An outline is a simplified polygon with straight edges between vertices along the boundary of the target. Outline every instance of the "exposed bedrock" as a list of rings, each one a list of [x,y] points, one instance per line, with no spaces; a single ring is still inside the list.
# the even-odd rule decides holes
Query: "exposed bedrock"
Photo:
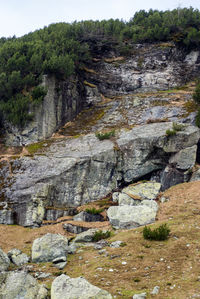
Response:
[[[86,74],[86,79],[98,86],[99,91],[105,95],[110,96],[118,94],[146,91],[166,89],[184,84],[189,80],[198,76],[200,71],[200,58],[199,51],[192,51],[188,53],[182,49],[177,49],[173,43],[166,43],[162,44],[159,43],[155,44],[138,44],[132,45],[132,50],[133,54],[126,58],[122,57],[107,59],[102,59],[102,57],[96,62],[94,62],[91,66],[94,70],[94,72]]]
[[[12,210],[16,223],[25,226],[36,226],[40,225],[45,217],[45,213],[46,207],[67,210],[67,208],[75,207],[102,198],[119,187],[137,180],[158,170],[164,170],[167,166],[176,168],[177,162],[177,171],[184,173],[194,165],[187,162],[187,149],[192,151],[192,156],[195,156],[196,146],[199,139],[199,128],[187,125],[174,136],[166,137],[166,130],[172,128],[172,123],[156,123],[133,128],[129,131],[125,130],[120,131],[114,142],[110,140],[99,141],[93,133],[82,137],[62,140],[56,142],[46,149],[45,155],[36,155],[33,157],[24,157],[11,161],[12,168],[12,172],[4,182],[2,177],[2,198],[7,204],[7,209]],[[4,173],[6,166],[5,162],[0,169],[0,172]]]
[[[6,129],[6,141],[7,145],[12,145],[16,146],[19,145],[26,144],[47,138],[51,136],[54,132],[68,121],[70,121],[87,105],[87,101],[85,95],[84,87],[80,80],[77,76],[72,77],[68,80],[64,81],[59,81],[53,76],[49,76],[45,75],[43,78],[43,82],[42,85],[45,86],[48,92],[43,101],[41,105],[38,105],[29,111],[34,114],[34,120],[28,123],[26,127],[22,129],[20,129],[9,124],[7,124]]]
[[[10,125],[6,124],[6,143],[9,145],[20,145],[30,143],[50,137],[53,133],[67,122],[73,120],[76,115],[86,107],[97,104],[105,96],[109,97],[138,92],[157,90],[164,90],[185,84],[188,81],[200,75],[200,58],[199,51],[192,51],[189,53],[181,49],[176,48],[173,43],[167,43],[163,44],[142,44],[132,45],[132,54],[127,57],[115,57],[119,54],[113,52],[112,47],[107,55],[110,59],[103,56],[89,63],[88,67],[65,81],[58,81],[54,77],[44,76],[43,81],[43,85],[47,87],[48,92],[42,104],[29,111],[34,114],[34,120],[28,124],[25,128],[19,129]],[[157,118],[157,114],[165,113],[167,118],[171,115],[162,108],[162,111],[157,109],[147,112],[143,116],[144,120],[151,118],[151,114],[154,113],[154,118]],[[177,115],[177,108],[169,113]],[[95,58],[95,51],[93,55]]]

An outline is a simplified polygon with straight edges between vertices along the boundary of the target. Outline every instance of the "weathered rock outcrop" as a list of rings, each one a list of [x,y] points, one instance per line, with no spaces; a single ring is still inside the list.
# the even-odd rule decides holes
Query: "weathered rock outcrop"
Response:
[[[121,131],[114,144],[111,140],[99,141],[93,133],[79,138],[61,140],[52,144],[46,151],[45,155],[36,155],[33,157],[25,157],[11,161],[12,165],[12,173],[7,179],[2,190],[2,194],[15,215],[15,220],[18,224],[26,226],[35,226],[40,225],[45,213],[45,206],[61,208],[79,206],[88,202],[102,198],[122,184],[135,181],[142,177],[155,171],[164,169],[168,165],[169,159],[177,153],[184,149],[192,147],[197,144],[199,137],[199,129],[192,126],[185,126],[183,130],[179,132],[174,136],[166,137],[166,130],[172,127],[172,123],[160,123],[158,124],[151,124],[134,128],[129,131]],[[3,166],[0,171],[5,171]]]
[[[91,284],[85,279],[82,277],[74,278],[70,278],[70,277],[63,274],[62,275],[58,277],[53,281],[51,289],[51,298],[54,299],[112,299],[112,296],[108,292],[97,287]]]
[[[138,91],[150,91],[154,90],[167,89],[186,83],[189,79],[194,78],[200,73],[200,60],[199,51],[193,51],[189,53],[179,49],[177,49],[173,43],[159,44],[142,44],[132,45],[133,54],[129,57],[125,58],[121,57],[110,59],[101,59],[91,65],[95,72],[86,74],[87,80],[97,85],[99,91],[104,95],[111,96],[121,93],[128,93]]]

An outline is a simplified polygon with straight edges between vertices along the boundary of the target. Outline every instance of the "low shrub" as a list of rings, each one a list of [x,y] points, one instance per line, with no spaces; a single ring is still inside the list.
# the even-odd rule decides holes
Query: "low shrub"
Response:
[[[198,104],[200,104],[200,84],[198,81],[198,83],[193,94],[193,100]]]
[[[99,231],[96,231],[92,239],[94,242],[97,242],[102,239],[107,239],[107,238],[111,237],[111,231],[102,232],[104,231],[101,230],[97,230]]]
[[[93,207],[94,208],[87,208],[85,211],[90,214],[96,215],[101,213],[105,210],[103,208],[101,209],[97,209]]]
[[[176,131],[174,130],[167,129],[166,132],[166,134],[168,137],[176,135]]]
[[[158,227],[158,228],[151,230],[151,228],[146,226],[144,227],[143,231],[143,235],[144,239],[152,240],[161,241],[168,239],[170,231],[170,230],[167,225],[168,224],[163,224]]]
[[[197,112],[196,119],[195,118],[195,123],[197,127],[200,127],[200,107]]]
[[[173,122],[173,130],[177,131],[175,132],[182,131],[183,130],[184,126],[183,124],[180,124]]]
[[[182,131],[184,127],[184,125],[182,124],[180,124],[173,122],[172,129],[170,129],[166,130],[166,135],[168,136],[172,136],[177,135],[175,134],[179,131]]]
[[[108,132],[102,133],[98,132],[94,135],[100,140],[109,139],[110,137],[114,137],[115,135],[115,130],[113,130]]]

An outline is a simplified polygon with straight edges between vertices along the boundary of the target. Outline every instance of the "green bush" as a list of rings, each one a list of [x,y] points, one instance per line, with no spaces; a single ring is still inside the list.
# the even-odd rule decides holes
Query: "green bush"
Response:
[[[166,132],[166,134],[169,138],[169,136],[173,136],[176,135],[176,131],[174,130],[167,129]]]
[[[182,124],[180,124],[173,122],[173,130],[177,132],[180,131],[182,131],[184,127],[184,125]]]
[[[114,137],[115,135],[115,130],[113,130],[105,133],[101,133],[99,132],[94,135],[100,140],[109,139],[110,137]]]
[[[184,125],[173,122],[173,124],[172,129],[168,129],[166,130],[166,134],[169,138],[169,136],[173,136],[176,135],[177,132],[183,130],[184,126]]]
[[[92,241],[97,242],[102,239],[106,239],[110,237],[111,237],[111,231],[108,231],[104,232],[101,230],[97,231],[96,231],[92,239]]]
[[[143,235],[144,239],[152,240],[161,241],[168,239],[170,231],[170,230],[167,226],[167,224],[163,224],[158,227],[158,228],[151,230],[152,229],[146,226],[145,226],[143,230]]]
[[[103,209],[97,209],[93,207],[94,208],[87,208],[85,211],[90,214],[96,215],[99,214],[105,210]]]
[[[195,123],[197,127],[200,127],[200,107],[197,112],[196,119],[195,118]]]

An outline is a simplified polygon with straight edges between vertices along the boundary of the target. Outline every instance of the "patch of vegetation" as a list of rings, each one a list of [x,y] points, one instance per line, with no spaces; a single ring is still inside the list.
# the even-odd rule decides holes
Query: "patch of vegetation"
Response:
[[[184,108],[186,109],[188,113],[195,112],[196,111],[198,107],[197,103],[194,102],[196,101],[191,100],[189,101],[188,101],[184,104]]]
[[[193,100],[198,104],[200,104],[200,82],[198,82],[196,86],[195,90],[193,94]]]
[[[92,239],[94,242],[97,242],[102,239],[107,239],[107,238],[111,237],[111,231],[102,232],[104,231],[101,230],[97,230],[99,231],[96,231]]]
[[[172,129],[168,129],[166,130],[166,134],[168,137],[176,135],[176,134],[178,131],[182,131],[184,127],[184,125],[173,122],[173,124]]]
[[[103,207],[102,209],[97,209],[94,207],[90,208],[85,209],[86,212],[93,215],[97,215],[103,212],[104,211]]]
[[[142,281],[138,278],[134,278],[133,281],[135,282],[139,282]]]
[[[59,272],[54,272],[53,275],[55,276],[59,276],[63,274],[63,272],[61,271],[57,271]]]
[[[200,107],[197,112],[196,118],[195,121],[196,126],[200,128]]]
[[[101,142],[101,140],[110,139],[110,137],[114,137],[115,135],[115,130],[111,130],[111,131],[103,133],[99,132],[98,131],[95,135]]]
[[[143,235],[144,239],[150,240],[161,241],[168,239],[170,231],[170,230],[167,225],[168,224],[163,224],[159,226],[159,227],[152,230],[151,229],[150,227],[145,226],[143,230]]]
[[[49,143],[46,139],[46,141],[43,141],[31,144],[27,146],[26,147],[26,148],[30,154],[30,155],[34,155],[37,151],[41,149],[45,146],[49,146],[51,144],[50,140]]]
[[[182,131],[184,127],[184,125],[182,124],[180,124],[173,122],[173,130],[177,132],[180,131]]]
[[[120,245],[120,247],[124,247],[128,245],[127,244],[126,242],[122,242]]]

